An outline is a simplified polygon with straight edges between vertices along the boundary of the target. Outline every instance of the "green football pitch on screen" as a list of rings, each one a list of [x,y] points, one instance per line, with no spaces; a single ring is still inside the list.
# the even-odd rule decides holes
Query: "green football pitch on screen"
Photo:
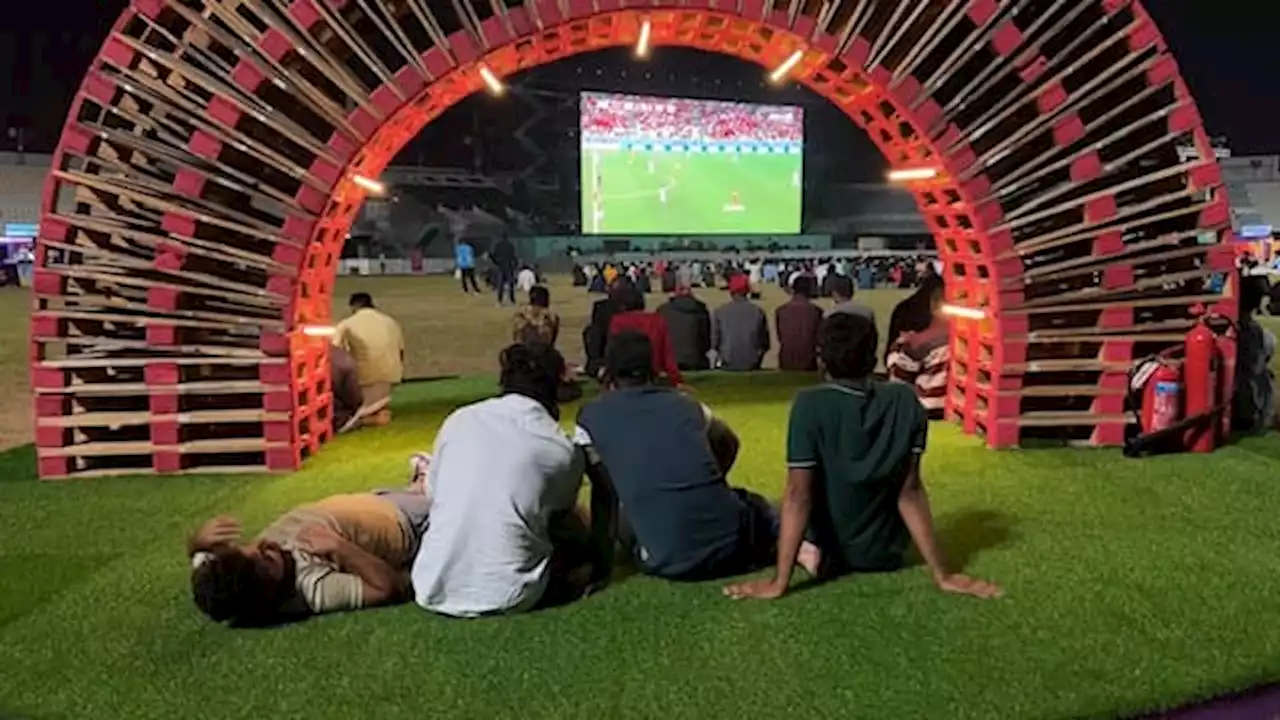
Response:
[[[803,160],[801,153],[699,153],[695,152],[582,148],[582,230],[584,234],[792,234],[800,232]]]

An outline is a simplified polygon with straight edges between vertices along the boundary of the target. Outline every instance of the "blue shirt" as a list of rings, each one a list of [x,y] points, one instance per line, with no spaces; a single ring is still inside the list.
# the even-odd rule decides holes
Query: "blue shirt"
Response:
[[[459,269],[474,269],[475,265],[475,252],[473,247],[469,243],[461,242],[455,246],[455,258],[456,264]]]

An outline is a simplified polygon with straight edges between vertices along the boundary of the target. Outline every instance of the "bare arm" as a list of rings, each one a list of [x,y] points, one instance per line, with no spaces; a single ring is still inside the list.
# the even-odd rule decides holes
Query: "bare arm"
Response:
[[[939,589],[945,592],[985,598],[995,598],[1003,595],[1003,590],[997,585],[950,571],[937,541],[929,500],[920,475],[919,456],[915,454],[910,460],[906,480],[898,498],[898,510],[914,542]]]
[[[748,598],[773,599],[785,594],[792,578],[810,516],[812,504],[813,468],[791,468],[788,472],[788,479],[781,510],[781,524],[777,547],[776,565],[773,577],[729,586],[725,590],[725,594],[736,599]]]
[[[615,549],[618,531],[618,502],[616,492],[606,469],[595,455],[594,450],[587,448],[588,462],[586,473],[591,486],[590,501],[590,519],[592,540],[600,562],[593,570],[591,582],[594,586],[607,582],[611,576],[615,558]]]
[[[395,571],[390,564],[324,526],[316,525],[304,529],[299,538],[300,549],[328,560],[334,564],[339,572],[358,578],[361,584],[359,602],[348,602],[338,601],[338,605],[347,605],[369,607],[398,601],[407,596],[408,587],[406,574]],[[329,605],[329,602],[321,601],[317,605]]]

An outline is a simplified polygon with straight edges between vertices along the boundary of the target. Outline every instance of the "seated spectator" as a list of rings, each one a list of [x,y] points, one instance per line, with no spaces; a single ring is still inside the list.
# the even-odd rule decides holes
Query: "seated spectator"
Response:
[[[205,523],[187,542],[193,566],[192,587],[195,603],[210,619],[238,626],[261,626],[298,619],[307,615],[358,609],[403,601],[409,596],[409,570],[426,525],[431,499],[421,481],[408,490],[338,495],[292,509],[270,525],[251,543],[240,545],[241,525],[232,517],[217,517]]]
[[[854,281],[849,277],[844,275],[833,275],[830,280],[831,294],[835,303],[831,310],[827,312],[827,316],[838,313],[849,313],[864,316],[874,324],[876,320],[874,310],[869,306],[854,299],[855,291]]]
[[[750,287],[748,277],[736,276],[729,281],[730,302],[716,309],[712,323],[712,349],[719,367],[731,371],[750,371],[759,369],[764,356],[770,348],[769,330],[766,316],[763,310],[749,299]]]
[[[1263,300],[1269,293],[1266,277],[1249,276],[1241,279],[1241,302],[1239,322],[1233,415],[1233,426],[1236,431],[1247,433],[1263,433],[1275,427],[1274,376],[1270,368],[1276,348],[1276,338],[1273,333],[1260,325],[1257,319]]]
[[[405,346],[402,330],[398,322],[375,308],[371,295],[362,292],[351,295],[349,302],[352,314],[337,325],[333,343],[350,353],[355,360],[364,406],[380,405],[382,409],[367,415],[361,422],[366,425],[386,425],[392,418],[389,403],[393,387],[402,381]]]
[[[705,580],[749,572],[771,564],[776,557],[776,516],[767,501],[752,492],[731,488],[725,479],[739,451],[739,438],[707,408],[680,391],[653,385],[651,340],[641,333],[627,332],[611,337],[606,359],[606,392],[579,412],[575,441],[587,449],[588,473],[594,486],[609,486],[621,505],[618,515],[622,546],[647,574],[675,580]],[[801,549],[801,561],[811,560],[816,573],[816,547]]]
[[[812,302],[815,280],[809,274],[797,277],[792,286],[792,297],[788,302],[778,307],[775,312],[775,325],[779,343],[779,369],[786,371],[814,371],[818,370],[817,353],[818,331],[823,319],[823,311]]]
[[[512,345],[501,353],[501,396],[457,409],[446,418],[436,437],[428,479],[433,498],[432,517],[411,572],[417,604],[430,611],[458,618],[517,612],[570,601],[584,595],[591,582],[608,575],[601,562],[603,543],[592,544],[585,524],[575,511],[583,469],[582,455],[558,427],[557,387],[564,371],[564,359],[550,346]]]
[[[949,343],[950,321],[942,312],[942,292],[938,290],[931,295],[931,322],[924,330],[902,332],[896,341],[892,342],[887,351],[885,363],[889,379],[912,387],[930,419],[941,419],[944,413],[950,365],[950,350]]]
[[[609,289],[608,295],[593,304],[590,321],[583,331],[584,352],[586,359],[585,373],[596,378],[603,367],[604,354],[609,335],[610,326],[613,316],[620,312],[619,295],[631,284],[628,279],[617,280]]]
[[[682,371],[696,371],[709,369],[710,365],[708,357],[711,346],[711,318],[707,306],[692,294],[692,289],[686,286],[677,288],[672,298],[658,309],[658,313],[664,318],[669,328],[671,340],[678,368]]]
[[[927,495],[920,473],[920,457],[925,450],[928,425],[922,407],[908,387],[873,380],[878,340],[875,326],[863,317],[842,312],[824,321],[820,348],[827,383],[800,392],[791,409],[787,445],[788,480],[782,507],[777,563],[773,577],[728,586],[725,591],[730,598],[778,598],[787,591],[806,534],[819,550],[819,581],[850,572],[881,572],[902,569],[906,549],[913,540],[937,587],[944,592],[987,598],[999,597],[1003,591],[996,585],[952,572],[938,545]]]
[[[683,386],[683,377],[676,362],[668,325],[662,316],[654,312],[646,312],[644,297],[634,286],[625,286],[617,292],[618,306],[618,313],[613,316],[609,328],[610,338],[623,332],[632,331],[643,333],[650,338],[653,354],[652,358],[655,377],[665,374],[667,381],[674,386]]]
[[[359,383],[357,367],[351,355],[341,347],[332,346],[329,350],[333,405],[332,414],[334,431],[338,433],[347,432],[356,428],[361,420],[360,413],[363,406],[363,397]]]
[[[528,303],[517,311],[513,318],[512,343],[531,344],[539,343],[551,346],[556,344],[560,327],[560,316],[549,308],[550,297],[548,288],[541,286],[535,286],[528,291]]]
[[[897,304],[891,315],[887,339],[890,349],[907,332],[923,332],[933,324],[935,319],[935,310],[942,301],[944,290],[942,279],[935,274],[926,277],[914,293]],[[886,352],[886,366],[889,359]]]
[[[516,289],[520,292],[526,294],[538,284],[537,273],[528,265],[523,265],[517,274],[515,279]]]

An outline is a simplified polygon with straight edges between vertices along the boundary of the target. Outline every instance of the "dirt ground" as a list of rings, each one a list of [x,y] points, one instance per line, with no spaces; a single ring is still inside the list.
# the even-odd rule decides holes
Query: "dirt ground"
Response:
[[[402,322],[407,341],[407,378],[496,373],[498,351],[510,342],[512,307],[499,307],[493,294],[464,295],[449,276],[341,278],[334,298],[335,320],[345,316],[348,294],[359,291],[371,292],[378,306]],[[25,290],[2,288],[0,292],[0,450],[31,442],[31,395],[28,372],[28,334],[29,294]],[[549,280],[553,307],[562,317],[560,348],[570,362],[582,361],[581,333],[589,317],[592,303],[599,298],[572,286],[567,276]],[[905,293],[893,289],[864,292],[862,299],[876,309],[883,336],[892,307]],[[787,298],[777,287],[768,287],[760,302],[772,318],[772,310]],[[696,294],[713,308],[727,301],[725,291],[702,289]],[[661,294],[650,294],[649,307],[654,308],[666,300]],[[772,352],[764,364],[771,366],[776,361]]]

